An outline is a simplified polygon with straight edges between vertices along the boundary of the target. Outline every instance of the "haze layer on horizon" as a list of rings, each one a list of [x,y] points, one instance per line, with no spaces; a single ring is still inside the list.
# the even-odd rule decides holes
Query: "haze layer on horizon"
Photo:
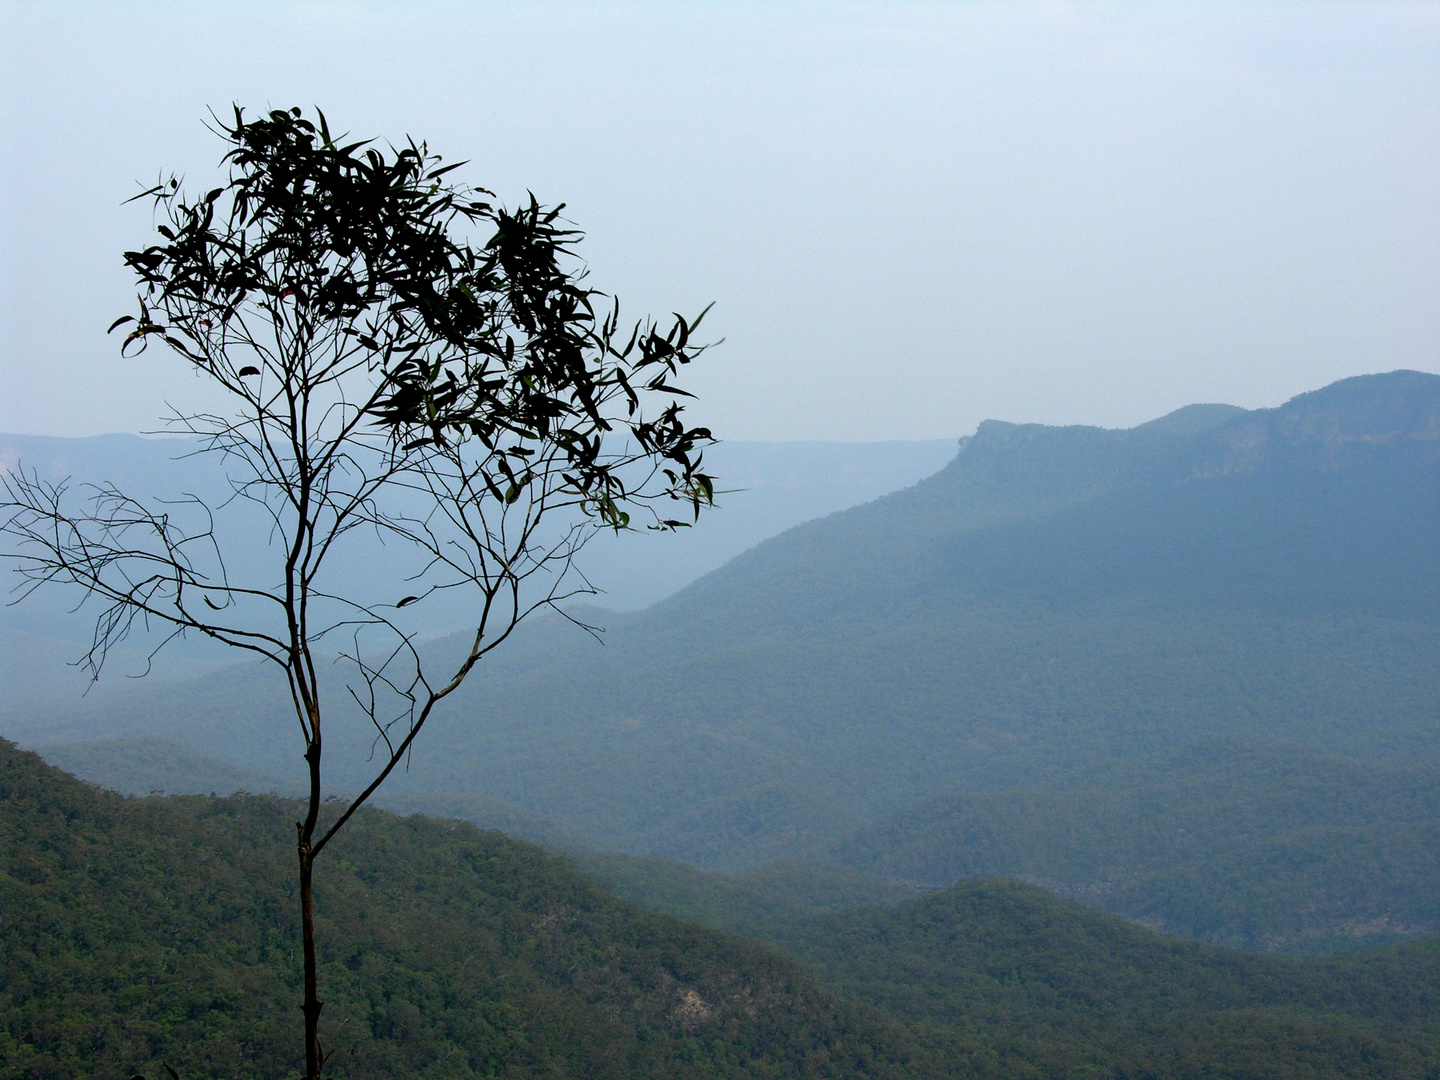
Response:
[[[214,185],[222,144],[202,126],[207,110],[320,105],[338,129],[394,142],[414,134],[511,205],[533,191],[581,225],[594,286],[619,294],[629,314],[693,313],[715,300],[708,328],[726,339],[695,374],[696,416],[729,440],[918,439],[967,435],[982,418],[1129,427],[1195,401],[1265,407],[1346,376],[1403,367],[1440,371],[1440,4],[367,4],[10,4],[0,10],[4,119],[0,159],[0,431],[62,435],[154,430],[166,404],[203,409],[204,389],[159,349],[125,361],[104,328],[135,301],[120,252],[149,242],[150,210],[121,203],[162,172],[181,172],[195,191]]]

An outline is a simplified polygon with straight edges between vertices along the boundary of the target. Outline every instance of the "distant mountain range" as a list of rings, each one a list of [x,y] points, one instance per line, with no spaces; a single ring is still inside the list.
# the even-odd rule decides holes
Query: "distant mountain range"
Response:
[[[966,873],[1018,873],[1142,919],[1204,937],[1279,947],[1434,930],[1440,871],[1423,857],[1440,749],[1440,377],[1404,371],[1345,380],[1267,411],[1201,404],[1127,431],[985,422],[947,466],[916,485],[773,536],[645,611],[608,617],[603,648],[560,621],[537,624],[462,692],[417,747],[412,767],[387,795],[418,809],[426,798],[479,806],[479,817],[507,805],[536,828],[568,830],[601,845],[736,873],[778,858],[819,857],[933,885]],[[123,737],[163,738],[287,782],[299,760],[283,729],[284,702],[245,668],[209,676],[7,721],[7,731],[32,745]],[[1257,897],[1234,884],[1256,867],[1295,865],[1269,902],[1272,916],[1303,879],[1330,896],[1307,923],[1255,916]],[[1376,790],[1404,768],[1415,798],[1347,803],[1311,828],[1285,809],[1321,789]],[[355,783],[369,742],[361,726],[332,737],[339,783]],[[1190,747],[1226,746],[1242,779],[1228,787]],[[1391,887],[1351,888],[1367,872],[1394,863],[1412,871]],[[984,857],[971,848],[978,820],[997,837]],[[1289,769],[1311,778],[1275,788],[1268,774]],[[1204,838],[1193,840],[1188,814],[1204,812]],[[1092,839],[1115,863],[1081,858]],[[1254,810],[1226,817],[1208,799]],[[1099,839],[1088,822],[1114,823]]]

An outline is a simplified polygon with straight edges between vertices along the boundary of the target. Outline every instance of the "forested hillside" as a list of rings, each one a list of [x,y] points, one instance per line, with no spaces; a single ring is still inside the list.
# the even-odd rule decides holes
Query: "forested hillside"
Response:
[[[637,903],[778,943],[805,961],[830,989],[916,1025],[916,1029],[985,1048],[968,1058],[972,1076],[1216,1077],[1440,1076],[1440,939],[1432,937],[1411,944],[1322,962],[1286,960],[1201,945],[1157,934],[1019,882],[992,879],[967,882],[917,898],[866,877],[818,864],[787,863],[736,879],[698,872],[683,865],[620,855],[586,855],[575,860],[581,869]]]
[[[540,850],[470,826],[376,813],[358,815],[317,875],[317,910],[325,1009],[322,1031],[334,1076],[550,1077],[889,1076],[910,1050],[900,1031],[827,997],[797,963],[764,946],[649,913],[615,900]],[[131,799],[83,785],[0,742],[0,1072],[39,1079],[160,1075],[163,1060],[187,1077],[270,1078],[293,1073],[299,1055],[297,929],[293,866],[295,802],[271,797]]]
[[[322,865],[318,883],[325,1042],[335,1077],[890,1077],[900,1080],[976,1077],[1010,1080],[1081,1074],[1106,1078],[1243,1076],[1428,1080],[1440,1075],[1440,953],[1433,939],[1358,957],[1302,962],[1237,953],[1157,935],[1016,882],[979,882],[874,907],[875,887],[845,870],[821,880],[799,868],[761,876],[727,895],[745,896],[771,946],[644,911],[612,896],[542,851],[466,824],[364,812]],[[296,1039],[295,899],[289,882],[296,803],[270,796],[129,798],[87,786],[0,742],[0,1066],[9,1076],[122,1078],[172,1063],[186,1076],[273,1077],[293,1068]],[[721,916],[727,902],[706,877],[671,877],[672,899],[692,904],[707,888]]]
[[[1434,939],[1362,956],[1307,963],[1221,950],[1154,934],[1017,882],[969,881],[918,900],[805,920],[778,937],[832,989],[883,1009],[891,1016],[982,1042],[1002,1070],[1031,1076],[1204,1077],[1440,1076],[1440,943]]]
[[[415,782],[451,790],[479,772],[483,790],[570,821],[619,846],[733,870],[800,851],[921,799],[948,792],[1034,786],[1076,768],[1175,749],[1211,736],[1268,737],[1373,760],[1433,761],[1440,744],[1440,462],[1440,378],[1403,373],[1348,381],[1263,414],[1240,414],[1200,433],[1143,427],[1130,432],[985,425],[948,468],[913,489],[779,536],[643,615],[615,624],[605,650],[576,646],[576,657],[545,674],[482,683],[466,701],[483,724],[432,739]]]
[[[1415,765],[1377,765],[1286,744],[1215,738],[1163,755],[1102,765],[1058,777],[1041,789],[940,796],[918,804],[821,849],[822,858],[874,875],[934,887],[971,877],[1004,876],[1033,881],[1147,925],[1221,944],[1298,952],[1370,945],[1404,936],[1440,932],[1440,767],[1431,760]]]

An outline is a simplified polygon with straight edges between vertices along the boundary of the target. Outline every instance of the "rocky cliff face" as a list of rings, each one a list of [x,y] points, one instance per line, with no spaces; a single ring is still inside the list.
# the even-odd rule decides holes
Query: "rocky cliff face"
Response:
[[[1284,465],[1324,469],[1340,468],[1378,454],[1399,455],[1418,465],[1440,462],[1440,376],[1414,371],[1396,371],[1388,374],[1354,377],[1297,397],[1275,409],[1250,411],[1206,434],[1194,474],[1201,476],[1232,472],[1248,472]]]
[[[1060,427],[987,421],[960,444],[960,452],[948,471],[975,483],[1081,497],[1131,482],[1166,479],[1181,480],[1286,467],[1328,470],[1396,454],[1419,467],[1440,462],[1440,376],[1413,370],[1350,378],[1297,397],[1275,409],[1245,410],[1223,405],[1194,405],[1133,429],[1115,430],[1081,426]]]

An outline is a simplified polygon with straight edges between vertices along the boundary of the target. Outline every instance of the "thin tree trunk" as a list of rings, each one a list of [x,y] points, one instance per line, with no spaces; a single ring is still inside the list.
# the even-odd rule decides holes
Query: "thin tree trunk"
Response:
[[[307,1080],[314,1080],[320,1076],[322,1065],[318,1034],[318,1022],[323,1003],[318,1000],[318,984],[313,912],[312,877],[313,859],[308,838],[302,825],[300,832],[299,854],[300,868],[300,889],[304,967],[304,1002],[302,1006],[305,1020],[306,1074]]]
[[[318,998],[318,982],[313,909],[313,872],[314,856],[312,844],[320,806],[320,766],[321,752],[318,716],[312,712],[311,741],[306,754],[310,775],[310,796],[306,821],[297,822],[304,975],[304,999],[302,1007],[305,1021],[306,1080],[318,1080],[324,1065],[318,1034],[318,1023],[323,1003]]]

